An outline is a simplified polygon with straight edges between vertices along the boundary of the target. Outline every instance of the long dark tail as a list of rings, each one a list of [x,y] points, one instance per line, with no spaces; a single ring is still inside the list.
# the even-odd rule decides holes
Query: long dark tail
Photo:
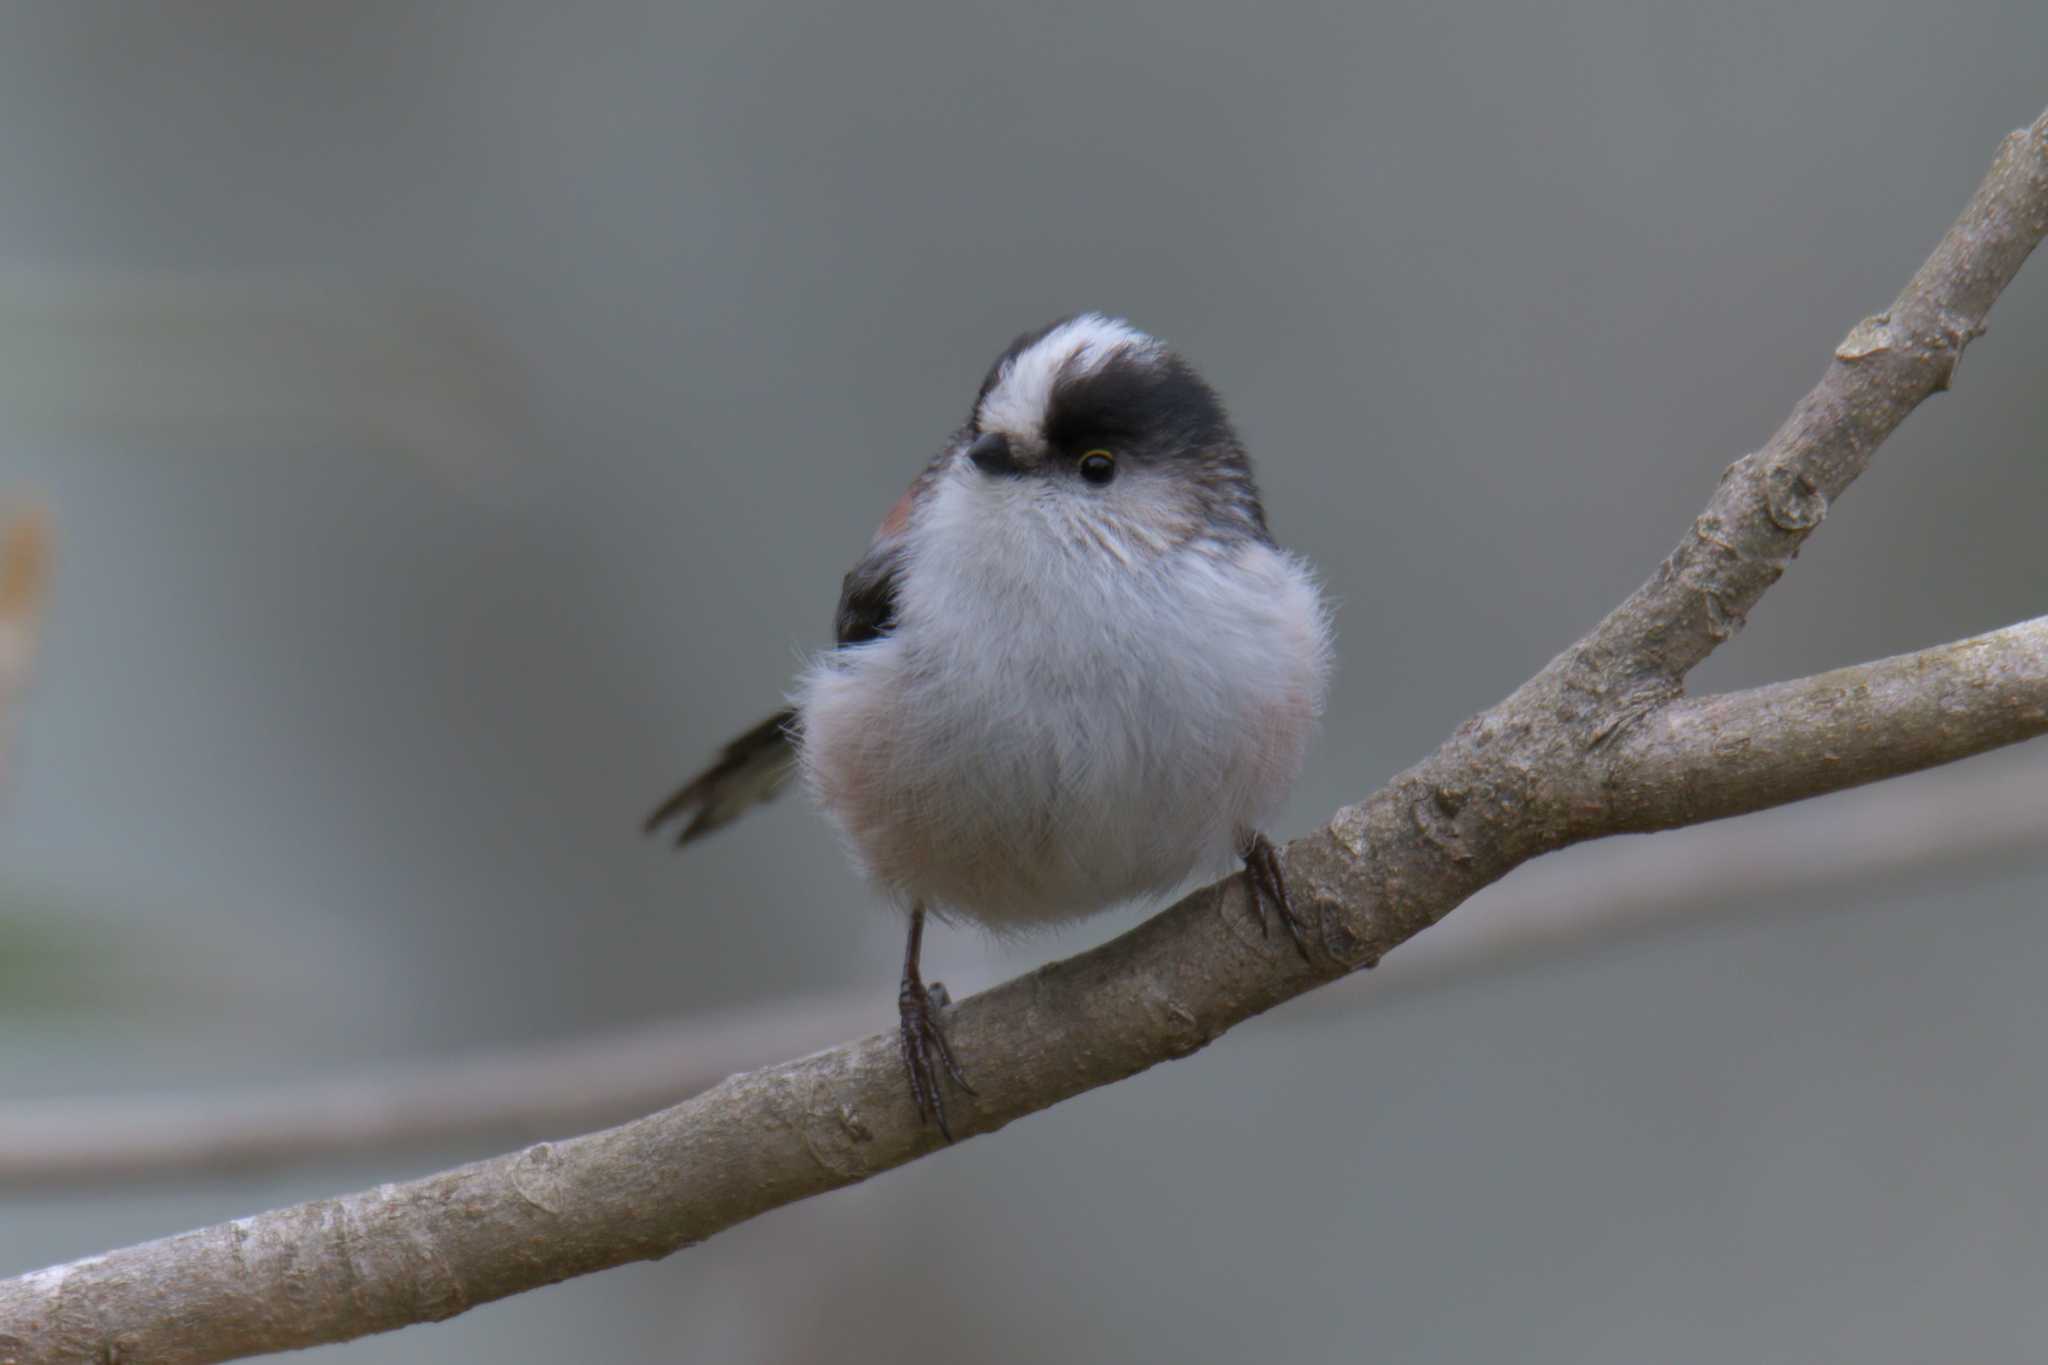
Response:
[[[775,798],[788,783],[794,771],[793,731],[798,719],[795,710],[782,710],[726,745],[714,763],[660,804],[645,821],[644,830],[650,834],[669,822],[687,817],[674,842],[679,847],[732,822],[752,806]]]

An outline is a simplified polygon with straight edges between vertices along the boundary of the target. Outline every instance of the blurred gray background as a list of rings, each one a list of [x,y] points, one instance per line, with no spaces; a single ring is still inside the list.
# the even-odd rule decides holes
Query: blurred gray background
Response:
[[[961,4],[52,3],[0,6],[0,494],[48,506],[58,558],[43,639],[0,791],[0,1083],[12,1098],[251,1086],[813,992],[873,988],[876,1029],[890,1024],[900,928],[849,874],[823,822],[793,800],[678,858],[636,836],[649,803],[776,700],[799,650],[825,644],[838,577],[1014,332],[1083,306],[1118,311],[1179,344],[1226,394],[1257,456],[1276,533],[1318,563],[1340,608],[1340,674],[1323,742],[1279,832],[1306,831],[1525,677],[1643,577],[1688,525],[1726,462],[1763,442],[1855,320],[1884,306],[1968,196],[2002,136],[2048,104],[2048,8],[2019,0],[1234,6]],[[2043,875],[2018,862],[1840,893],[1409,993],[1347,1013],[1279,1011],[1202,1054],[855,1189],[772,1215],[687,1252],[313,1357],[339,1361],[812,1360],[1894,1361],[2037,1358],[2048,1323]],[[1899,434],[1700,687],[1740,686],[1936,643],[2043,611],[2048,262],[2034,264],[1943,396]],[[0,1198],[4,1273],[485,1154],[483,1145],[237,1180]],[[958,991],[1102,940],[1127,913],[1019,944],[940,932],[927,960]]]

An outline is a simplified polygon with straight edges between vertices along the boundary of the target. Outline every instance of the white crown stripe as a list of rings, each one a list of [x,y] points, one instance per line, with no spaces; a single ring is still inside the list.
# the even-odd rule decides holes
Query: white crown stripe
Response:
[[[979,406],[977,417],[981,431],[1000,431],[1036,442],[1043,437],[1043,425],[1055,383],[1063,376],[1071,378],[1091,374],[1119,352],[1155,353],[1161,343],[1125,322],[1089,312],[1059,325],[1008,362]]]

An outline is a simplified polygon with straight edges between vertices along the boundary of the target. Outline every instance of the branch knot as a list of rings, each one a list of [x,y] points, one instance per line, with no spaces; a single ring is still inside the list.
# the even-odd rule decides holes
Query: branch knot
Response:
[[[1829,510],[1828,499],[1807,474],[1784,465],[1771,467],[1764,476],[1766,508],[1772,522],[1784,531],[1803,534],[1819,526]]]
[[[1834,353],[1836,360],[1851,363],[1891,351],[1894,344],[1890,313],[1880,313],[1861,320],[1839,343]]]

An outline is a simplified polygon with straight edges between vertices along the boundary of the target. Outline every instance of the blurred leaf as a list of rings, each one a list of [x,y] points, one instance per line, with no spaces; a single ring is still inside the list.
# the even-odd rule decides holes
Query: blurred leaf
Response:
[[[26,684],[34,654],[51,558],[47,513],[33,506],[11,513],[0,533],[0,778],[4,778],[17,700]]]
[[[142,955],[161,947],[150,934],[118,933],[101,918],[35,902],[14,888],[0,889],[0,1018],[125,1007],[146,987],[151,975],[142,970]]]
[[[260,984],[222,966],[239,959],[224,947],[217,924],[176,916],[147,919],[110,913],[62,894],[0,884],[0,1021],[85,1015],[118,1025],[144,1017],[216,1016],[259,989]],[[268,953],[257,953],[253,966],[268,963]]]
[[[16,428],[173,431],[201,439],[248,439],[279,431],[326,434],[403,452],[459,483],[470,484],[503,469],[527,449],[524,385],[476,324],[453,300],[385,287],[287,277],[16,273],[0,275],[0,410]]]

